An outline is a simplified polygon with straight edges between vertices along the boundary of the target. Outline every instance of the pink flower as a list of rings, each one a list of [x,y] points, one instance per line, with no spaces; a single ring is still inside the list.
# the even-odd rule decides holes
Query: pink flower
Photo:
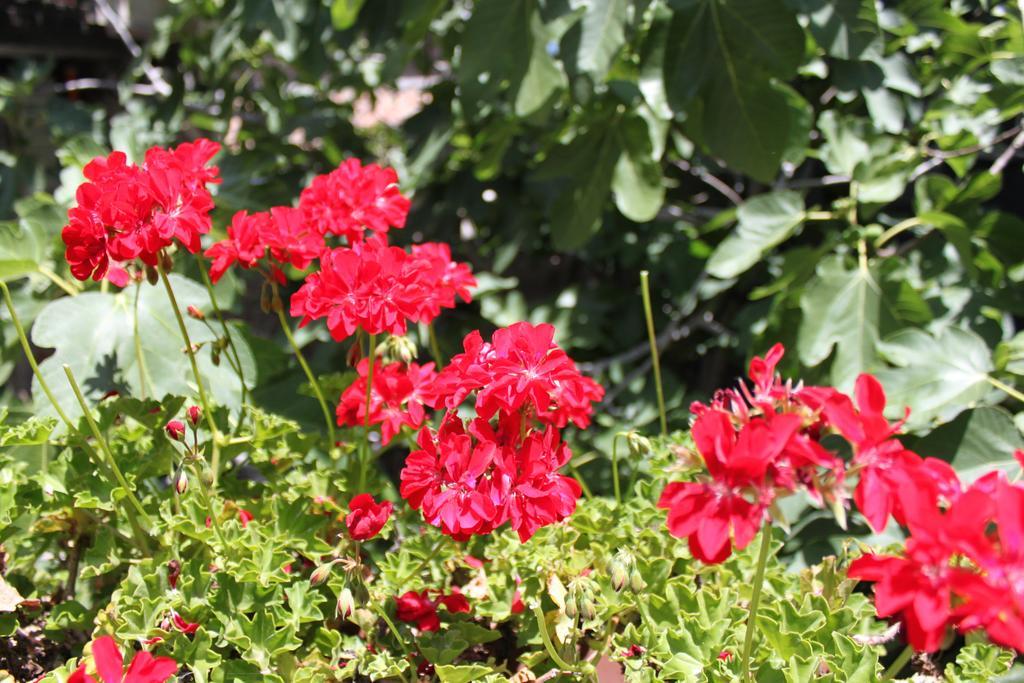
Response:
[[[350,513],[346,516],[345,521],[350,537],[355,540],[366,540],[375,537],[385,525],[392,514],[392,504],[389,500],[376,503],[370,494],[362,493],[353,497],[349,504]]]
[[[96,671],[102,683],[163,683],[178,671],[178,664],[172,659],[165,657],[154,658],[150,653],[145,651],[136,653],[125,672],[123,658],[113,638],[109,636],[104,636],[92,641],[92,654]],[[68,678],[68,683],[98,683],[94,677],[86,673],[86,666],[83,662]]]

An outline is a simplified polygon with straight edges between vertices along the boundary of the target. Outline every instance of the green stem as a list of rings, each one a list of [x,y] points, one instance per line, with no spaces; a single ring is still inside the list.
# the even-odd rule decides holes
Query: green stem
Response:
[[[904,649],[890,665],[885,671],[881,680],[893,680],[903,669],[913,656],[914,651],[912,647],[908,645]]]
[[[406,578],[406,582],[416,577],[437,554],[444,542],[444,537],[442,536],[437,539],[427,554]]]
[[[649,271],[641,271],[640,275],[643,304],[651,352],[652,365],[654,370],[656,391],[657,395],[661,431],[662,435],[667,435],[667,418],[660,369],[660,362],[652,311],[649,287]]]
[[[986,376],[986,380],[995,387],[1000,390],[1019,401],[1024,402],[1024,393],[1022,393],[1013,387],[991,376]]]
[[[548,632],[545,615],[540,605],[533,606],[533,611],[537,621],[539,632],[548,655],[559,669],[570,672],[575,671],[575,668],[564,660],[558,653]]]
[[[368,345],[368,363],[364,423],[365,430],[363,446],[360,452],[359,475],[359,491],[363,490],[365,486],[372,452],[370,441],[370,420],[376,350],[376,334],[369,334]]]
[[[405,641],[394,623],[387,614],[385,610],[377,604],[374,608],[378,615],[382,618],[397,641],[404,654],[408,655],[411,654],[411,650]]]
[[[751,662],[750,658],[753,641],[753,636],[756,629],[756,619],[763,587],[765,570],[771,547],[771,526],[766,524],[761,532],[761,545],[753,583],[753,588],[744,640],[742,659],[742,679],[746,680],[750,673]]]
[[[241,386],[241,396],[243,407],[247,402],[247,388],[240,358],[228,325],[216,298],[212,282],[198,254],[196,254],[196,261],[210,300],[216,316],[222,328],[235,363],[234,368],[238,375]],[[240,411],[239,424],[243,421],[245,413],[244,408]]]
[[[26,358],[41,388],[54,408],[58,415],[67,427],[70,433],[78,433],[77,429],[60,406],[43,376],[36,361],[24,329],[16,312],[8,287],[4,281],[0,279],[0,289]]]
[[[37,271],[55,284],[66,293],[71,296],[77,296],[80,292],[72,285],[51,270],[41,265],[37,267]]]
[[[621,504],[621,496],[619,478],[618,467],[617,448],[620,437],[623,436],[621,432],[614,435],[612,445],[612,469],[614,496],[617,504]]]
[[[226,555],[229,547],[224,536],[213,501],[201,471],[197,466],[193,466],[193,471],[196,478],[203,501],[211,520],[211,524],[222,547],[222,553]]]
[[[78,384],[69,365],[64,364],[63,368],[69,383],[81,407],[87,423],[102,452],[105,456],[118,484],[125,492],[131,506],[126,509],[130,521],[137,527],[138,523],[135,513],[143,520],[147,528],[151,530],[154,525],[135,494],[134,489],[125,479],[107,442],[100,431],[82,394]]]
[[[157,270],[160,274],[160,279],[164,284],[164,289],[174,311],[174,317],[178,323],[178,328],[185,343],[185,352],[188,356],[188,361],[193,371],[193,375],[196,379],[196,387],[199,392],[199,399],[203,406],[203,413],[206,417],[206,421],[214,438],[215,444],[221,434],[217,429],[217,424],[213,418],[213,412],[210,408],[210,402],[206,395],[206,389],[203,385],[203,379],[199,373],[199,365],[196,361],[196,354],[188,334],[188,330],[185,326],[185,319],[181,315],[181,310],[178,306],[178,301],[174,294],[174,290],[164,268],[163,259],[157,261]],[[213,471],[214,483],[217,479],[217,470]]]
[[[326,423],[329,440],[328,452],[336,446],[335,426],[333,417],[329,409],[321,387],[306,360],[291,331],[282,309],[278,308],[277,313],[280,324],[296,358],[304,372],[319,403]]]
[[[142,285],[141,281],[136,283],[136,288],[133,309],[133,337],[136,360],[139,367],[140,391],[141,399],[145,401],[147,394],[147,369],[139,332],[139,318],[138,313],[140,296]]]
[[[570,459],[569,466],[573,476],[579,484],[584,495],[587,500],[591,500],[593,498],[593,494],[580,473],[576,465]]]
[[[879,249],[892,239],[902,233],[912,228],[923,224],[923,221],[917,217],[912,217],[897,223],[883,232],[874,242],[874,249]]]
[[[432,355],[435,362],[436,368],[439,372],[442,366],[442,357],[433,322],[428,324],[428,331],[429,343]]]
[[[210,404],[208,400],[198,367],[192,343],[170,282],[163,266],[162,253],[157,264],[157,270],[162,281],[177,322],[180,332],[185,343],[186,353],[189,359],[205,418],[213,440],[213,451],[211,462],[213,487],[216,487],[219,475],[220,450],[219,443],[221,436],[217,427]]]

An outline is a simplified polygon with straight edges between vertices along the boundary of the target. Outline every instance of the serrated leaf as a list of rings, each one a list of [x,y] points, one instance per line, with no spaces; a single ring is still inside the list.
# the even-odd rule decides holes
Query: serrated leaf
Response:
[[[881,291],[877,282],[877,269],[865,263],[851,269],[847,268],[842,257],[834,256],[821,262],[816,270],[816,276],[807,285],[800,301],[802,317],[798,333],[798,351],[802,362],[810,367],[823,363],[835,350],[835,355],[831,368],[832,383],[842,389],[852,387],[857,374],[870,370],[875,363],[880,314]]]
[[[828,55],[845,60],[853,60],[862,58],[880,36],[875,5],[871,0],[799,0],[797,4],[801,12],[808,15],[808,23],[811,34]]]
[[[940,426],[921,438],[907,440],[908,446],[917,452],[949,461],[966,483],[994,469],[1001,469],[1012,475],[1021,468],[1013,456],[1014,450],[1024,448],[1024,440],[1010,413],[999,406],[984,406],[963,412],[951,421]]]
[[[757,196],[743,203],[737,211],[738,226],[725,240],[718,245],[706,264],[706,271],[717,278],[726,279],[738,276],[757,263],[764,253],[789,238],[804,220],[804,201],[802,195],[793,191],[779,191]]]
[[[909,406],[912,411],[907,423],[909,428],[918,428],[950,421],[964,410],[978,404],[993,390],[987,378],[994,369],[991,352],[983,340],[973,332],[950,327],[936,335],[917,329],[904,330],[878,343],[878,351],[885,360],[895,367],[879,370],[876,374],[886,390],[890,415],[894,417],[902,416],[903,406]]]

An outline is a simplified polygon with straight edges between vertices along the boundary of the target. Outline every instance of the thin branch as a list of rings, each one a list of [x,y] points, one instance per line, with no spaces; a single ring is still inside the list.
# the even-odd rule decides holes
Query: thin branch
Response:
[[[993,175],[999,175],[1021,147],[1024,146],[1024,130],[1020,130],[1011,143],[996,160],[988,171]]]
[[[818,178],[795,179],[781,183],[777,186],[781,189],[808,189],[848,183],[852,180],[849,176],[841,175],[828,175]]]
[[[706,184],[714,189],[731,201],[734,204],[738,205],[743,203],[743,199],[734,189],[702,167],[698,167],[694,166],[685,160],[681,160],[674,163],[676,167],[698,178]]]
[[[106,90],[117,90],[121,85],[118,81],[111,79],[87,78],[80,78],[66,81],[62,83],[55,83],[50,86],[53,93],[60,93],[99,89]],[[132,84],[131,89],[134,94],[149,96],[157,94],[157,90],[153,86],[144,84]]]
[[[121,15],[113,9],[107,0],[96,0],[96,5],[100,12],[113,28],[134,58],[141,59],[141,65],[147,77],[157,92],[165,97],[172,93],[172,88],[163,78],[159,71],[148,60],[144,58],[142,49],[132,36]]]
[[[956,158],[973,154],[987,150],[996,145],[1021,133],[1021,126],[1016,126],[997,135],[990,141],[986,143],[980,143],[966,147],[953,150],[943,150],[926,147],[922,150],[926,156],[942,159]]]

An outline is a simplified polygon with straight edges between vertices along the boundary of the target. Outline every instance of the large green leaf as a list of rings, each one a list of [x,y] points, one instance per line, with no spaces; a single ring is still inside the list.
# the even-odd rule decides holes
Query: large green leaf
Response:
[[[8,281],[39,271],[41,264],[47,259],[49,247],[64,223],[64,214],[49,195],[38,194],[15,202],[15,210],[18,216],[18,221],[0,222],[0,279]]]
[[[650,221],[656,216],[664,201],[665,192],[660,164],[648,130],[648,124],[640,115],[627,115],[616,129],[622,151],[615,166],[611,187],[617,207],[622,214],[631,220],[639,222]]]
[[[877,347],[882,357],[895,368],[878,370],[877,374],[889,397],[889,408],[893,417],[902,416],[903,406],[912,408],[907,427],[916,428],[947,422],[965,410],[981,403],[993,390],[988,377],[994,369],[991,352],[983,340],[973,332],[956,328],[949,328],[935,335],[916,329],[903,330],[879,343]]]
[[[64,411],[73,419],[82,414],[62,368],[63,363],[69,365],[86,396],[95,401],[111,390],[142,397],[143,379],[134,332],[135,288],[130,287],[118,293],[90,292],[53,301],[39,313],[30,335],[37,346],[54,349],[54,354],[40,364],[42,373]],[[163,287],[143,284],[138,299],[138,346],[145,370],[145,396],[159,398],[168,394],[195,395],[195,387],[184,343]],[[209,344],[215,337],[200,321],[185,317],[186,325],[193,344],[202,345],[197,356],[205,387],[217,403],[232,408],[240,406],[242,384],[225,359],[215,366]],[[180,308],[194,306],[201,310],[209,309],[209,298],[204,286],[173,273],[170,277]],[[234,336],[247,386],[255,386],[257,370],[248,346],[240,335]],[[56,415],[36,381],[33,385],[37,413]]]
[[[576,249],[588,241],[598,230],[611,187],[612,179],[621,151],[616,133],[607,125],[597,127],[574,141],[564,152],[572,158],[575,176],[571,177],[569,190],[562,193],[553,206],[551,217],[551,232],[555,247],[559,249]]]
[[[792,76],[803,57],[804,34],[792,12],[781,0],[700,0],[677,3],[665,49],[664,62],[665,84],[670,105],[678,112],[686,109],[691,118],[690,134],[735,169],[767,182],[774,176],[790,143],[790,131],[797,113],[792,107],[789,94],[772,85],[772,79],[784,80]],[[703,96],[694,101],[699,91]]]
[[[615,57],[625,41],[625,25],[627,17],[628,4],[627,0],[585,0],[586,11],[581,21],[581,34],[577,56],[577,65],[580,70],[591,75],[597,81],[603,81]]]
[[[532,38],[532,47],[527,68],[516,92],[515,111],[518,116],[528,116],[538,110],[550,99],[553,94],[567,85],[567,78],[559,65],[547,51],[548,41],[554,38],[541,19],[539,13],[532,11],[529,22]]]
[[[875,363],[880,317],[881,295],[877,269],[864,262],[851,269],[847,268],[842,257],[834,256],[821,262],[816,270],[816,276],[807,286],[801,300],[802,318],[798,334],[798,351],[802,362],[811,366],[820,365],[835,350],[835,356],[831,368],[831,381],[842,389],[850,388],[858,374],[872,369]]]
[[[754,265],[764,253],[790,237],[804,219],[804,199],[799,193],[792,191],[778,191],[757,196],[745,202],[737,211],[738,224],[735,230],[719,244],[707,262],[706,269],[713,276],[725,279],[738,276]]]
[[[808,15],[808,26],[813,36],[818,43],[830,56],[846,60],[858,59],[864,56],[871,46],[880,37],[876,10],[873,0],[797,0],[801,12]]]
[[[1024,439],[1014,423],[1012,415],[1001,407],[982,406],[962,413],[951,421],[937,428],[925,436],[917,439],[905,439],[907,446],[924,456],[939,457],[951,462],[964,481],[969,481],[996,468],[1012,473],[1021,467],[1012,455],[1016,449],[1024,448]]]
[[[533,52],[533,40],[531,17],[534,13],[534,0],[480,0],[473,4],[473,10],[464,30],[458,72],[461,95],[467,102],[471,115],[479,108],[478,101],[493,98],[505,89],[516,92],[529,66]],[[500,36],[516,38],[503,41]]]

